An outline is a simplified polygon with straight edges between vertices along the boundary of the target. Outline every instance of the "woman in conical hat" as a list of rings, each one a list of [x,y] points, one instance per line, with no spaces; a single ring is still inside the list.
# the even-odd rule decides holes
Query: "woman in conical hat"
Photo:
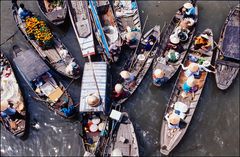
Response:
[[[87,96],[86,100],[88,105],[92,107],[95,107],[99,105],[100,101],[100,100],[98,96],[95,95],[97,94],[89,94],[91,95]]]
[[[120,84],[116,84],[114,90],[115,88],[116,93],[122,93],[123,91],[123,86]]]
[[[185,72],[185,76],[188,77],[194,76],[196,78],[200,78],[201,76],[201,71],[212,72],[212,73],[216,73],[216,71],[209,70],[206,66],[205,68],[206,65],[204,65],[208,63],[206,62],[205,64],[201,65],[197,63],[191,62],[186,68],[182,63],[181,65],[183,69],[183,70],[187,70]]]
[[[176,114],[172,112],[173,113],[167,113],[165,116],[166,121],[167,119],[169,129],[178,129],[179,127],[180,120],[181,120],[179,116]]]
[[[161,86],[162,85],[168,80],[166,76],[165,78],[165,72],[161,69],[155,69],[152,78],[153,76],[153,84],[155,84],[157,86]]]

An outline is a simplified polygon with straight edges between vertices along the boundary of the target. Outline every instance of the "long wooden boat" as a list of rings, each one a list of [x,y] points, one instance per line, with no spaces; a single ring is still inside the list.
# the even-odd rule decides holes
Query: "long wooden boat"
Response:
[[[0,62],[1,88],[1,95],[0,99],[1,105],[1,113],[0,120],[3,127],[14,135],[19,137],[23,136],[25,132],[26,120],[26,105],[24,101],[23,97],[13,70],[10,63],[7,59],[3,54],[4,53],[0,52]],[[10,116],[6,114],[7,115],[4,114],[8,107],[9,104],[11,108],[15,109],[17,113],[14,113],[16,114]]]
[[[132,31],[133,30],[136,30],[140,32],[141,34],[141,24],[138,7],[137,5],[137,1],[135,0],[130,1],[120,0],[115,0],[113,3],[113,8],[117,22],[120,32],[122,39],[124,39],[127,32],[127,27],[130,27]]]
[[[224,90],[228,88],[236,77],[238,73],[239,69],[239,67],[240,61],[239,63],[240,58],[239,43],[240,43],[239,39],[240,25],[240,19],[239,21],[240,15],[240,5],[238,5],[232,10],[230,12],[226,20],[222,30],[220,38],[218,44],[220,49],[221,50],[217,49],[216,64],[216,68],[217,72],[215,75],[216,82],[218,88]]]
[[[121,115],[121,120],[114,125],[116,125],[113,133],[112,136],[111,140],[109,140],[109,142],[106,147],[105,154],[107,156],[139,156],[139,151],[138,144],[136,136],[134,129],[134,127],[129,117],[128,113],[125,112],[121,113],[120,111]]]
[[[194,23],[191,27],[188,33],[188,39],[185,41],[180,41],[178,45],[183,48],[182,49],[180,53],[179,51],[179,57],[177,61],[175,62],[168,61],[168,55],[169,51],[168,49],[168,45],[170,42],[170,37],[171,35],[176,33],[177,29],[177,28],[182,20],[183,20],[183,16],[180,16],[177,12],[173,17],[167,28],[163,35],[159,48],[159,50],[154,61],[153,66],[153,73],[156,69],[160,69],[164,71],[165,75],[166,81],[170,79],[175,75],[184,59],[193,37],[196,29],[196,25],[198,20],[198,7],[196,6],[195,5],[196,15],[194,19]],[[157,86],[161,86],[162,85],[156,84],[153,80],[153,84]]]
[[[67,13],[67,7],[66,0],[56,0],[53,2],[52,2],[49,0],[37,0],[37,2],[38,6],[42,13],[52,24],[57,25],[63,24],[65,20]]]
[[[71,54],[63,44],[60,40],[60,39],[55,36],[53,36],[53,46],[44,49],[40,47],[37,41],[38,40],[34,40],[27,35],[26,28],[26,21],[23,21],[19,16],[16,8],[12,8],[14,9],[13,13],[13,17],[18,27],[22,33],[28,41],[38,53],[45,62],[54,69],[61,74],[70,78],[76,79],[80,77],[80,69],[79,65],[75,62],[73,57]],[[68,69],[71,69],[74,64],[73,72],[72,70],[70,73]]]
[[[101,147],[109,133],[110,128],[109,123],[107,116],[110,108],[109,94],[111,86],[110,80],[110,73],[106,62],[88,62],[85,63],[83,75],[82,80],[81,92],[80,101],[80,105],[79,109],[81,120],[81,135],[84,145],[85,155],[96,155],[101,153],[102,149]],[[90,96],[94,96],[98,100],[95,105],[90,104]]]
[[[58,81],[56,77],[54,77],[53,73],[45,63],[32,49],[24,50],[20,48],[16,45],[13,46],[14,59],[13,59],[16,66],[22,76],[33,91],[36,95],[38,97],[32,97],[46,104],[50,110],[54,111],[55,112],[61,116],[65,118],[73,118],[76,114],[76,106],[74,106],[73,101],[66,89],[60,81]],[[67,110],[68,113],[64,112]]]
[[[93,22],[93,29],[96,37],[100,45],[103,49],[106,56],[107,59],[108,57],[109,62],[116,62],[118,59],[121,51],[122,41],[118,26],[111,6],[109,1],[107,0],[100,0],[92,1],[94,0],[89,0],[89,5],[92,18]]]
[[[149,69],[153,61],[155,55],[157,51],[157,49],[153,44],[153,48],[149,51],[146,51],[145,49],[146,43],[145,41],[149,39],[150,36],[154,36],[156,39],[156,43],[157,45],[160,39],[160,26],[158,25],[156,25],[145,34],[142,37],[141,42],[139,45],[138,49],[135,54],[131,57],[130,61],[125,62],[127,63],[123,69],[124,70],[126,70],[135,76],[136,83],[135,86],[129,89],[127,86],[128,86],[125,82],[120,79],[116,82],[122,84],[125,92],[127,92],[126,97],[124,97],[121,99],[114,102],[114,106],[118,106],[125,102],[136,90],[142,81],[144,77]]]
[[[208,72],[204,71],[201,71],[201,77],[198,79],[196,79],[196,85],[198,89],[199,90],[195,91],[194,95],[189,95],[185,98],[182,97],[182,87],[185,82],[187,79],[186,75],[185,77],[185,72],[182,68],[178,76],[173,90],[172,91],[167,107],[165,111],[164,117],[168,114],[172,114],[170,113],[176,114],[181,118],[180,125],[181,123],[180,128],[176,129],[171,129],[169,128],[167,120],[164,118],[162,122],[161,132],[160,137],[160,152],[165,155],[168,155],[177,145],[181,140],[186,132],[188,128],[195,111],[206,81]],[[184,66],[186,67],[191,63],[194,61],[189,58],[194,58],[195,62],[196,60],[198,64],[200,64],[204,61],[207,61],[211,63],[212,58],[213,54],[213,36],[212,31],[211,29],[208,29],[204,30],[203,34],[207,33],[210,35],[209,40],[211,43],[211,48],[207,51],[200,51],[202,52],[196,51],[192,46],[189,51],[187,56],[184,62]],[[175,104],[176,102],[186,104],[183,106],[187,106],[187,112],[186,110],[179,115],[179,114],[176,110],[180,112],[176,105]]]
[[[70,0],[72,1],[68,1],[68,6],[69,14],[74,30],[79,44],[82,52],[83,57],[87,57],[89,55],[95,55],[95,51],[93,35],[92,26],[90,17],[88,9],[88,2],[86,1],[82,1]]]

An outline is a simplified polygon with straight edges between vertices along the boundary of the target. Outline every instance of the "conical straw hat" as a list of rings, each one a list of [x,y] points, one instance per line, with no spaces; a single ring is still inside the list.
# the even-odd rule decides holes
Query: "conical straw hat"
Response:
[[[97,107],[95,106],[99,105],[99,101],[100,101],[98,96],[97,96],[93,94],[88,96],[87,96],[86,100],[88,105],[92,106],[93,107]]]
[[[0,111],[3,111],[7,109],[8,107],[8,102],[6,100],[2,100],[4,101],[1,101]]]
[[[201,38],[202,37],[206,39],[209,39],[209,36],[206,34],[201,34]]]
[[[130,75],[128,71],[124,71],[120,72],[120,74],[122,78],[126,79],[130,78]]]
[[[174,34],[173,33],[170,37],[170,42],[174,44],[178,44],[180,41],[180,39]]]
[[[187,84],[189,87],[193,87],[195,84],[195,78],[193,77],[189,77],[187,80]]]
[[[185,7],[183,8],[189,9],[193,7],[194,6],[190,3],[188,2],[183,5]]]
[[[169,117],[169,121],[170,123],[176,125],[174,124],[179,124],[180,120],[180,117],[179,116],[175,114],[171,114]]]
[[[190,63],[189,68],[190,71],[193,72],[197,72],[199,69],[199,67],[197,63]]]
[[[123,90],[123,86],[120,84],[116,84],[115,86],[115,90],[117,93],[121,93]]]
[[[163,78],[164,74],[165,74],[163,70],[159,69],[156,69],[154,72],[155,77],[159,78]]]
[[[111,156],[114,157],[122,157],[122,153],[120,149],[116,148],[112,151]]]

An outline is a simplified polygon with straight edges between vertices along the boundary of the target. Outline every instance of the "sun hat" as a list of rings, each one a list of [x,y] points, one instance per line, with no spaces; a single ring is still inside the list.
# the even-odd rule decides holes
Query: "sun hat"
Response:
[[[178,101],[178,103],[177,101],[174,105],[174,109],[184,113],[187,112],[188,108],[188,106],[184,103]]]
[[[202,65],[205,67],[207,67],[211,65],[210,61],[206,60],[204,61],[203,61]]]
[[[174,44],[178,44],[180,41],[180,39],[174,34],[173,33],[170,37],[170,42]]]
[[[7,100],[3,100],[1,101],[0,110],[1,112],[7,109],[8,107],[8,101]]]
[[[88,105],[92,106],[90,107],[94,107],[98,106],[98,105],[100,101],[99,97],[94,94],[89,94],[91,95],[87,96],[86,100]]]
[[[169,117],[169,122],[174,125],[179,124],[180,120],[180,117],[174,113],[172,113]]]
[[[130,76],[129,72],[124,70],[125,71],[121,71],[120,74],[123,79],[127,79],[131,77]]]
[[[201,38],[202,37],[206,39],[209,39],[209,36],[206,34],[201,34]]]
[[[98,127],[99,131],[100,131],[104,130],[104,126],[105,126],[103,122],[99,124]]]
[[[199,67],[197,63],[190,63],[190,65],[188,67],[191,72],[197,72],[199,69]]]
[[[115,148],[111,153],[111,156],[115,157],[116,156],[122,157],[123,156],[121,150],[119,148]]]
[[[194,6],[190,3],[188,2],[184,4],[183,7],[187,9],[189,9],[193,7]]]
[[[96,132],[98,130],[98,126],[95,124],[91,124],[89,128],[90,131],[92,132]]]
[[[139,58],[137,59],[141,61],[145,60],[146,56],[145,58],[144,54],[139,54],[137,58]]]
[[[193,87],[194,86],[196,82],[194,77],[189,77],[186,82],[189,87]]]
[[[156,69],[154,72],[155,77],[159,78],[163,78],[165,74],[163,70],[159,69]]]
[[[122,84],[116,84],[114,89],[116,89],[114,90],[118,93],[121,93],[123,91],[123,87]]]
[[[95,117],[91,120],[93,124],[99,124],[100,122],[100,118],[96,117]]]

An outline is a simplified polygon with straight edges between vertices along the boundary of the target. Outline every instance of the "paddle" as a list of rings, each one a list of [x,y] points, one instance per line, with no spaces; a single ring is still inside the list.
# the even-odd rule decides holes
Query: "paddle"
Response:
[[[133,62],[137,51],[140,43],[141,41],[141,37],[142,39],[143,34],[146,24],[146,23],[148,19],[148,14],[146,18],[142,29],[140,38],[139,38],[137,46],[133,55],[133,60],[131,62],[129,69],[131,69],[132,65]]]

